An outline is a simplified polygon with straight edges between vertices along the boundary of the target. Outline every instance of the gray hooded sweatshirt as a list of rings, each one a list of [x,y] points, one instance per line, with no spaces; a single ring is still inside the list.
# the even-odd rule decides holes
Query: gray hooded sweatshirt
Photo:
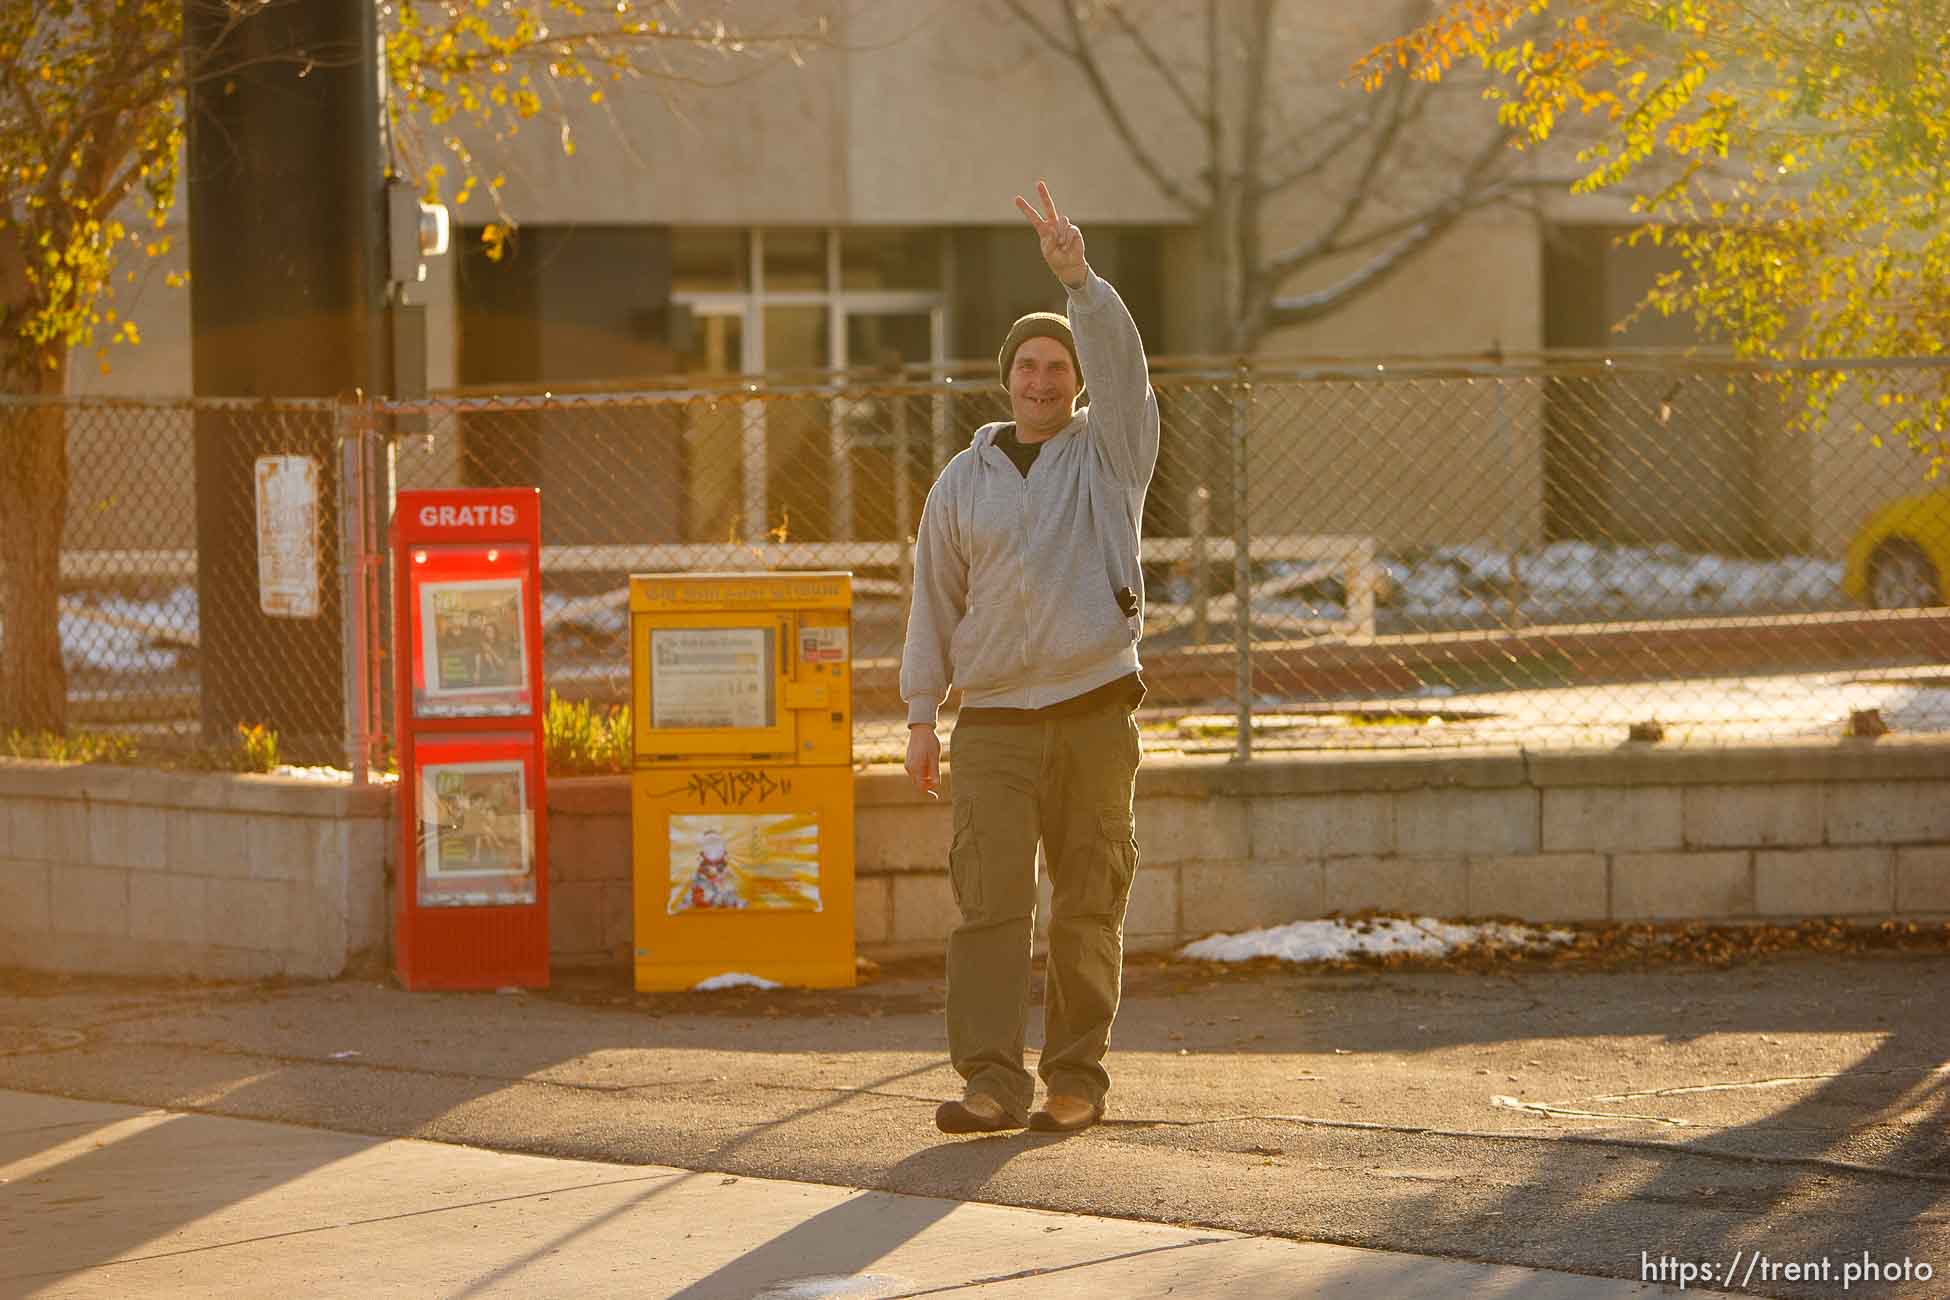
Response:
[[[1090,402],[1042,448],[1026,477],[993,441],[1004,423],[986,424],[942,472],[928,495],[915,545],[914,588],[899,680],[910,723],[934,724],[951,685],[961,686],[964,706],[1033,709],[1059,703],[1138,670],[1143,591],[1139,552],[1144,502],[1159,450],[1160,422],[1141,341],[1128,309],[1110,285],[1091,272],[1083,287],[1069,292],[1068,314]],[[1127,586],[1140,600],[1138,617],[1126,618],[1115,594]]]

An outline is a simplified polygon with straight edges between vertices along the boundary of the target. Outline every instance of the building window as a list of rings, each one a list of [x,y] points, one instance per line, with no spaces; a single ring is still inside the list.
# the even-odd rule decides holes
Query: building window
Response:
[[[840,231],[841,288],[850,291],[883,290],[910,291],[940,291],[944,284],[944,244],[943,231],[908,228],[859,228]]]
[[[672,231],[672,300],[688,306],[700,322],[700,352],[683,358],[687,369],[702,370],[713,360],[700,354],[712,318],[736,318],[741,349],[737,369],[747,373],[777,370],[884,368],[893,365],[938,367],[946,361],[948,287],[952,278],[949,242],[942,231],[918,228],[775,227],[758,229],[678,228]]]
[[[691,228],[672,232],[672,291],[679,297],[699,293],[741,293],[747,288],[749,267],[748,232],[736,229]]]
[[[952,281],[951,244],[944,231],[915,228],[772,227],[747,229],[675,228],[672,235],[672,301],[689,309],[696,326],[680,363],[689,373],[938,370],[946,361],[948,292]],[[759,537],[783,528],[794,539],[842,541],[900,540],[910,533],[929,480],[946,456],[951,414],[946,399],[931,396],[856,398],[837,393],[783,401],[744,401],[697,416],[688,432],[690,529],[697,537]]]

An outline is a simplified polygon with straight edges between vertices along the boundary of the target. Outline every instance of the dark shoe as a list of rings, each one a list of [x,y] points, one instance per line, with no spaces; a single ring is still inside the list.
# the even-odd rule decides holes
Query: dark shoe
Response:
[[[1061,1095],[1049,1095],[1042,1107],[1032,1114],[1029,1121],[1030,1129],[1041,1132],[1067,1133],[1080,1131],[1099,1123],[1104,1113],[1103,1107],[1080,1097]]]
[[[937,1109],[935,1120],[937,1126],[943,1133],[958,1134],[994,1132],[1023,1127],[1020,1122],[1012,1119],[999,1102],[983,1094],[971,1093],[962,1100],[945,1102]]]

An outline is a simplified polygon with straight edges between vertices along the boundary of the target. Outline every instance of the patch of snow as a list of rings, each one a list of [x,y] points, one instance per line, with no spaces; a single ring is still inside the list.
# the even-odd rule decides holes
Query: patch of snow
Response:
[[[130,673],[169,672],[179,667],[179,652],[195,647],[199,635],[195,587],[182,585],[155,599],[140,599],[118,595],[65,594],[61,599],[58,626],[64,661],[73,668]]]
[[[64,661],[70,666],[108,671],[143,673],[172,671],[177,665],[177,650],[154,648],[152,637],[142,632],[101,622],[84,614],[73,613],[64,608],[59,616],[59,634]]]
[[[131,625],[142,625],[153,629],[153,634],[191,646],[197,642],[199,631],[197,594],[194,586],[179,586],[160,598],[144,600],[118,595],[105,596],[96,605],[105,614]]]
[[[1376,558],[1395,594],[1389,608],[1411,623],[1466,622],[1511,610],[1512,598],[1528,622],[1579,621],[1594,617],[1693,616],[1848,609],[1841,587],[1842,563],[1834,559],[1799,555],[1769,560],[1683,551],[1674,545],[1620,546],[1561,540],[1534,551],[1513,553],[1493,546],[1459,544]],[[1335,620],[1346,616],[1338,578],[1321,585],[1321,599],[1268,601],[1267,610]],[[1273,565],[1275,571],[1294,569],[1292,565]]]
[[[329,784],[350,784],[353,775],[347,770],[331,766],[302,766],[283,764],[273,769],[272,775]]]
[[[1531,948],[1547,948],[1571,941],[1572,931],[1503,923],[1456,924],[1425,916],[1412,919],[1385,917],[1368,920],[1327,919],[1296,922],[1276,927],[1211,936],[1183,946],[1177,955],[1189,959],[1236,962],[1268,957],[1299,963],[1341,960],[1360,955],[1382,955],[1401,953],[1435,957],[1488,941]]]
[[[692,986],[694,991],[712,991],[738,987],[748,987],[766,989],[775,989],[784,987],[780,984],[748,973],[730,972],[707,978]]]
[[[541,615],[545,638],[554,639],[566,636],[574,636],[598,644],[616,641],[627,634],[629,620],[628,589],[623,588],[596,595],[568,596],[545,590],[541,596]]]

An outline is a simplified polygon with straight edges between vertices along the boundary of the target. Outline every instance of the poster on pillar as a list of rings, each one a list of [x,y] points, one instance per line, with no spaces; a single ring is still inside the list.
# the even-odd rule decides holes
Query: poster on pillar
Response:
[[[295,619],[314,619],[320,616],[319,543],[319,464],[313,457],[298,455],[259,456],[254,462],[255,506],[260,611],[268,616]]]
[[[772,627],[704,627],[654,629],[651,635],[651,725],[656,728],[756,729],[774,727],[777,721],[774,640],[777,632]]]
[[[520,579],[434,582],[421,583],[425,696],[435,701],[519,688],[526,681],[526,649],[522,632],[522,596]]]
[[[525,569],[529,559],[526,546],[510,545],[478,547],[415,547],[412,553],[411,595],[413,604],[411,679],[414,716],[421,718],[520,716],[534,711],[530,660],[538,651],[529,644]]]
[[[676,814],[669,817],[669,887],[667,912],[764,910],[821,911],[819,821],[817,811],[801,812],[741,814],[726,813]]]
[[[536,901],[533,818],[526,758],[514,755],[490,759],[426,763],[420,767],[418,874],[416,900],[420,907],[527,905]]]

